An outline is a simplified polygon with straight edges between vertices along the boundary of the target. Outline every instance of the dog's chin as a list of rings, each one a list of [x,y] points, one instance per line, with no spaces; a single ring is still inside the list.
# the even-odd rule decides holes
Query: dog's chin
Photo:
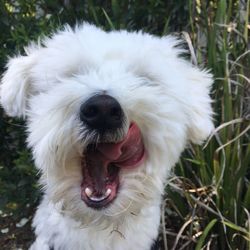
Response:
[[[83,156],[81,160],[82,173],[81,194],[81,199],[85,202],[87,206],[96,209],[102,209],[107,207],[115,200],[119,193],[119,189],[121,185],[119,173],[122,168],[132,171],[143,163],[146,157],[146,154],[140,130],[135,123],[131,123],[131,124],[125,137],[121,140],[117,142],[104,142],[92,144],[89,144],[83,153]]]

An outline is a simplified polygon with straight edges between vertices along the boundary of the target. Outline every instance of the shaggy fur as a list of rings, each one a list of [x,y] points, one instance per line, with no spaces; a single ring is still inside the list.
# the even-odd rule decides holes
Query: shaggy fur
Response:
[[[213,128],[211,117],[212,112],[210,104],[209,90],[212,83],[212,76],[205,71],[198,69],[180,57],[183,51],[178,40],[170,35],[160,38],[140,32],[113,31],[107,32],[86,23],[73,29],[66,27],[38,44],[31,44],[26,50],[26,55],[10,59],[5,73],[2,79],[1,92],[1,104],[7,114],[26,118],[28,129],[28,145],[32,148],[35,164],[41,174],[41,183],[44,195],[36,213],[33,223],[35,229],[36,239],[30,249],[35,250],[59,249],[72,250],[84,249],[109,250],[148,250],[157,236],[160,220],[160,205],[166,179],[188,142],[200,143],[208,136]],[[79,118],[80,105],[96,93],[106,93],[118,100],[125,114],[125,123],[118,135],[118,140],[123,138],[131,121],[135,122],[141,131],[148,158],[141,166],[132,170],[121,169],[119,175],[121,185],[116,198],[108,207],[97,210],[88,207],[81,199],[80,187],[82,180],[80,161],[84,149],[89,142],[99,139],[95,133],[89,131]]]

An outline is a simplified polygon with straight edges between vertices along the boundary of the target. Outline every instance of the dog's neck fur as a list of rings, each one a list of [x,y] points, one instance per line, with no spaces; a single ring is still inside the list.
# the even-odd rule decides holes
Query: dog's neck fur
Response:
[[[65,214],[60,213],[50,202],[45,195],[32,224],[36,229],[36,233],[39,237],[30,249],[46,249],[48,246],[54,249],[96,249],[100,250],[113,249],[121,250],[128,249],[149,249],[153,241],[157,238],[160,221],[159,222],[160,207],[158,203],[153,206],[143,206],[138,214],[129,214],[126,216],[121,217],[115,223],[113,220],[108,224],[103,224],[99,226],[85,226]],[[144,235],[148,235],[146,239]]]

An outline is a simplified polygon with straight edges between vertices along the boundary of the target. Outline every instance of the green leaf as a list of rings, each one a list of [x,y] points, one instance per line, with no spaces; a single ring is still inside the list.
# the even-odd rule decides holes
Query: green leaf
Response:
[[[201,249],[208,234],[213,227],[217,221],[217,219],[213,219],[206,227],[203,232],[195,248],[195,250],[199,250]]]
[[[105,9],[102,8],[102,10],[108,22],[111,29],[114,30],[115,28],[115,27],[112,22],[110,18],[105,10]]]
[[[246,235],[249,239],[250,241],[250,232],[249,232],[244,228],[234,224],[234,223],[226,221],[222,221],[222,223],[231,228],[239,232],[241,232],[245,234],[246,234]]]

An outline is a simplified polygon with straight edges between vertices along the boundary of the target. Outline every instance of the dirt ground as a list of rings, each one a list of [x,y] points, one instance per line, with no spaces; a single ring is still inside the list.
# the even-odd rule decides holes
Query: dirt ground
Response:
[[[35,208],[31,208],[28,211],[27,217],[26,215],[24,219],[22,215],[22,217],[5,214],[0,215],[0,224],[1,228],[0,235],[0,249],[3,250],[27,250],[31,244],[34,238],[34,235],[31,229],[31,225],[32,219],[34,212]],[[26,225],[20,226],[22,225],[21,220],[25,220],[29,219],[28,220],[25,224]],[[18,225],[19,222],[20,224]]]

